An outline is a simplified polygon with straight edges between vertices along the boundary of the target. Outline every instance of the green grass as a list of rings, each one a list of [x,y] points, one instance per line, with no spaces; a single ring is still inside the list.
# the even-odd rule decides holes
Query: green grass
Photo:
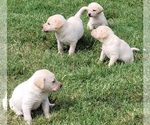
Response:
[[[10,98],[13,90],[18,84],[28,79],[36,70],[46,68],[50,70],[55,74],[57,79],[64,85],[61,91],[51,94],[52,98],[57,98],[56,105],[50,109],[51,119],[46,119],[43,115],[42,111],[40,108],[32,113],[33,117],[33,125],[89,125],[142,125],[143,112],[142,93],[143,74],[142,55],[142,14],[142,0],[133,0],[129,1],[121,0],[113,1],[115,0],[104,0],[98,1],[104,8],[105,15],[107,18],[110,26],[117,35],[129,43],[132,47],[138,47],[141,51],[134,53],[135,57],[135,60],[133,64],[126,64],[118,62],[110,68],[108,68],[108,60],[102,64],[98,61],[100,54],[100,42],[91,37],[90,32],[86,27],[88,20],[86,13],[83,14],[82,19],[84,23],[85,31],[83,38],[79,42],[76,50],[76,54],[72,56],[69,56],[67,46],[62,56],[57,54],[57,45],[54,33],[49,33],[47,34],[42,32],[41,25],[46,21],[49,16],[56,14],[62,14],[66,19],[73,15],[83,6],[87,5],[92,1],[88,0],[85,2],[78,0],[69,2],[69,0],[29,0],[31,1],[23,0],[19,1],[13,0],[8,0],[8,42],[7,46],[8,54],[8,97]],[[22,117],[16,118],[16,115],[10,110],[8,110],[8,125],[20,125],[25,123]]]

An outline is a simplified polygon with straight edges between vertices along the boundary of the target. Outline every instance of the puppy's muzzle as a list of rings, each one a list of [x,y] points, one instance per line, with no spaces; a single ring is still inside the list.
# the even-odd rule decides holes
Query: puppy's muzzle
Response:
[[[62,85],[61,83],[58,87],[57,91],[60,90],[61,90],[62,86]]]
[[[62,85],[61,84],[57,84],[52,90],[54,92],[59,91],[62,87]]]
[[[50,31],[46,31],[42,29],[43,32],[48,33]]]
[[[44,24],[40,27],[42,28],[42,32],[46,32],[47,34],[48,30],[45,30],[44,25]]]
[[[92,17],[91,13],[88,13],[88,16],[91,17]]]

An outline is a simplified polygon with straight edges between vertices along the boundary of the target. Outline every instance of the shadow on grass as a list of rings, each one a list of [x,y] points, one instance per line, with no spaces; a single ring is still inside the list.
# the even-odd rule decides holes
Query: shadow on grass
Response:
[[[50,114],[54,114],[53,113],[61,110],[62,109],[68,111],[70,107],[73,107],[74,103],[75,105],[77,101],[75,99],[73,100],[68,97],[64,97],[66,98],[60,99],[62,100],[56,99],[55,105],[54,106],[50,106]],[[31,113],[33,119],[37,117],[38,116],[39,116],[43,115],[44,116],[43,112],[42,107],[41,105],[37,110],[33,110]]]
[[[84,34],[83,36],[78,42],[76,48],[76,52],[80,50],[91,50],[95,42],[94,38],[90,37],[92,36],[87,35],[85,36]],[[45,34],[44,35],[40,37],[40,41],[41,41],[47,46],[48,46],[49,49],[56,48],[57,50],[57,44],[55,36],[51,36],[53,35],[50,36],[53,38],[51,38],[47,35],[51,35],[49,33]],[[68,52],[69,48],[69,46],[64,44],[64,49],[63,49],[65,53]],[[51,39],[53,40],[50,40]]]
[[[92,37],[88,36],[83,36],[78,42],[77,44],[76,51],[83,50],[91,50],[92,49],[95,42],[95,41]]]

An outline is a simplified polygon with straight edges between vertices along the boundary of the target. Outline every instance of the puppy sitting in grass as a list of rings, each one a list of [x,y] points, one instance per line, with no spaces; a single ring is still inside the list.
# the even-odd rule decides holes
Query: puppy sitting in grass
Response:
[[[48,70],[44,69],[36,71],[27,81],[26,81],[18,85],[14,90],[11,98],[9,101],[9,105],[12,110],[17,114],[15,115],[22,115],[24,116],[24,120],[30,125],[32,120],[31,114],[31,110],[35,110],[36,109],[41,105],[45,116],[48,118],[50,117],[49,108],[49,103],[50,105],[48,98],[48,93],[56,91],[60,89],[62,85],[57,81],[53,73]]]
[[[108,25],[108,24],[103,11],[104,10],[102,6],[95,2],[93,2],[89,4],[88,7],[88,15],[90,19],[89,20],[88,24],[87,25],[90,30],[92,30],[98,27],[99,26],[104,25]]]
[[[42,31],[47,32],[55,32],[55,34],[57,41],[58,49],[58,53],[60,53],[60,55],[63,51],[63,44],[69,45],[70,46],[69,51],[69,55],[71,55],[75,53],[75,51],[76,45],[79,39],[83,36],[84,30],[82,20],[80,18],[81,14],[86,10],[87,10],[87,7],[83,7],[74,15],[76,16],[71,17],[67,20],[61,15],[57,14],[52,16],[48,18],[47,22],[44,25],[43,23],[43,27]]]
[[[106,56],[110,59],[108,67],[112,66],[117,60],[120,60],[126,62],[131,62],[131,64],[134,60],[133,54],[133,50],[139,51],[139,49],[137,48],[131,48],[125,41],[121,39],[117,36],[114,33],[108,26],[99,26],[98,28],[94,29],[91,33],[92,36],[97,39],[102,43],[102,49],[100,57],[100,61],[103,61],[104,60]]]

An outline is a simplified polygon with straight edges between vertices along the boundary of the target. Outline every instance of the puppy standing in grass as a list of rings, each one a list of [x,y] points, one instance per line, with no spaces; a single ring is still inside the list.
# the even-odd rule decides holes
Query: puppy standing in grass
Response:
[[[92,30],[96,28],[101,25],[108,25],[108,23],[105,17],[103,10],[104,10],[102,6],[95,2],[93,2],[89,4],[88,7],[88,15],[90,19],[89,20],[88,24],[87,25],[90,30]]]
[[[109,67],[114,64],[117,60],[120,60],[126,62],[131,62],[131,64],[134,60],[133,54],[133,50],[139,51],[139,49],[137,48],[130,48],[130,46],[123,40],[116,36],[112,30],[107,26],[100,26],[96,29],[94,29],[91,33],[92,36],[97,39],[102,43],[102,49],[100,57],[100,61],[103,61],[107,55],[108,58],[110,58],[109,65],[108,64]]]
[[[61,88],[61,84],[57,81],[53,73],[48,70],[44,69],[36,71],[27,81],[26,81],[18,85],[14,90],[11,98],[9,101],[9,105],[12,110],[18,115],[22,115],[24,116],[24,120],[30,125],[31,123],[32,118],[31,115],[31,110],[37,109],[42,103],[42,108],[45,116],[48,118],[50,117],[49,108],[48,92],[53,92],[58,90]]]
[[[86,10],[87,10],[87,7],[83,7],[74,15],[76,16],[71,17],[67,20],[61,15],[57,14],[52,16],[48,18],[47,22],[44,25],[43,23],[43,27],[42,31],[47,32],[55,32],[55,34],[57,41],[58,49],[58,53],[60,53],[60,55],[63,51],[63,44],[69,45],[70,46],[69,51],[69,55],[70,55],[74,54],[76,46],[77,43],[79,39],[83,36],[84,30],[82,20],[80,18],[81,14]]]

